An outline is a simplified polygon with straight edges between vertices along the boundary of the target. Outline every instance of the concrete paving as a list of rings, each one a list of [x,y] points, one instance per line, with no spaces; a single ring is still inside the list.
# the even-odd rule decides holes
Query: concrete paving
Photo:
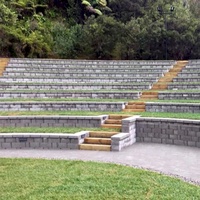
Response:
[[[18,149],[9,149],[0,151],[0,158],[38,158],[53,159],[76,160],[93,161],[106,162],[117,163],[151,170],[161,172],[168,175],[177,176],[200,185],[200,148],[195,148],[179,146],[171,145],[157,144],[141,143],[137,143],[125,149],[120,152],[108,152],[96,151],[74,150],[50,150],[36,149],[32,150]]]

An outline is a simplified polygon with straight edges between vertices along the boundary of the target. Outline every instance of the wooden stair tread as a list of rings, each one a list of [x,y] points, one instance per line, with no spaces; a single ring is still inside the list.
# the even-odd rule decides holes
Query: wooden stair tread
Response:
[[[118,115],[112,114],[114,115],[109,115],[109,119],[124,119],[129,117],[133,117],[130,115]]]
[[[101,138],[93,137],[89,137],[84,139],[84,143],[91,144],[105,144],[110,145],[111,143],[111,138]]]
[[[97,144],[80,144],[79,147],[80,150],[89,150],[104,151],[111,151],[111,145],[107,145]]]
[[[89,135],[90,137],[105,138],[109,138],[114,135],[120,133],[118,132],[114,132],[100,131],[91,131],[90,133],[89,131]]]
[[[123,126],[120,124],[121,125],[117,124],[102,124],[101,127],[108,128],[121,128]]]
[[[125,108],[128,109],[145,109],[145,105],[126,105]]]
[[[105,124],[121,124],[122,120],[118,119],[107,119],[106,121],[105,119]]]
[[[123,109],[124,112],[145,112],[145,109]]]

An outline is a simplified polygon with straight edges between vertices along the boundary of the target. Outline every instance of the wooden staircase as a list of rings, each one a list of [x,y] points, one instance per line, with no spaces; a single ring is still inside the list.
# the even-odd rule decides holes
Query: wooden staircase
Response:
[[[79,149],[82,150],[90,150],[107,151],[111,151],[111,136],[112,136],[118,133],[119,132],[111,132],[99,131],[95,131],[93,132],[89,132],[89,137],[88,137],[84,139],[84,143],[79,145]]]
[[[145,112],[145,102],[128,102],[128,105],[125,106],[125,109],[122,110],[125,112]]]
[[[131,116],[129,115],[109,115],[109,117],[102,126],[102,127],[107,128],[116,128],[117,131],[112,132],[102,131],[97,131],[89,132],[89,137],[88,137],[84,139],[84,143],[79,145],[79,149],[84,150],[90,150],[107,151],[111,151],[111,136],[112,136],[119,133],[122,125],[121,124],[122,119],[129,117]]]
[[[8,58],[0,58],[0,76],[2,76],[5,69],[8,64],[9,60]]]
[[[177,61],[177,62],[169,71],[164,74],[164,76],[159,79],[157,83],[153,84],[152,88],[149,90],[167,90],[168,88],[168,84],[172,82],[175,77],[177,77],[178,73],[182,71],[182,70],[186,65],[189,62],[187,61]]]
[[[148,91],[142,92],[142,95],[140,96],[140,100],[145,100],[143,101],[152,100],[157,100],[158,98],[158,91],[161,90],[167,90],[168,88],[168,84],[173,81],[173,78],[177,77],[178,73],[185,67],[188,62],[189,61],[177,61],[177,62],[169,71],[164,74],[164,76],[159,79],[157,83],[153,84],[152,88]],[[145,102],[129,102],[128,104],[123,111],[126,112],[145,112]]]

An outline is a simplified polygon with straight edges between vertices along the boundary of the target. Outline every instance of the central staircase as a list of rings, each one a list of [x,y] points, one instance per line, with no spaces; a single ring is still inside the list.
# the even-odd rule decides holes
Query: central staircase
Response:
[[[107,151],[111,151],[111,138],[112,136],[121,132],[122,123],[122,119],[124,119],[132,116],[130,115],[109,115],[109,117],[106,121],[105,119],[105,124],[102,124],[102,127],[105,128],[110,128],[118,130],[113,132],[107,131],[97,131],[89,132],[89,137],[88,137],[84,139],[84,143],[79,145],[79,148],[82,150],[92,150]]]

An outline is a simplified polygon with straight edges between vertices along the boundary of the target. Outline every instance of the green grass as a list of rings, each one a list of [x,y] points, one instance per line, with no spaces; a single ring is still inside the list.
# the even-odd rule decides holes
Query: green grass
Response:
[[[200,103],[200,100],[165,100],[144,100],[136,99],[138,100],[128,99],[104,99],[94,98],[96,99],[88,98],[46,98],[48,99],[42,98],[33,98],[35,99],[27,98],[11,98],[7,99],[1,99],[0,101],[3,102],[37,102],[41,102],[39,101],[45,102],[58,101],[58,102],[62,101],[67,102],[71,101],[78,102],[131,102],[129,101],[134,102],[134,101],[139,102],[152,102],[175,103]]]
[[[136,169],[130,167],[113,164],[108,164],[91,162],[52,160],[30,159],[4,159],[0,159],[0,184],[1,186],[0,199],[5,200],[55,200],[106,200],[110,199],[115,200],[143,200],[147,199],[156,200],[200,200],[200,187],[186,183],[180,180],[144,170]]]
[[[0,127],[0,133],[56,133],[71,134],[76,133],[82,131],[108,131],[110,132],[115,131],[120,132],[120,129],[109,129],[98,127],[100,128],[82,127]]]
[[[176,113],[158,112],[102,112],[78,111],[6,111],[0,111],[0,116],[11,116],[30,115],[55,115],[78,116],[90,116],[107,115],[111,114],[130,115],[139,115],[142,117],[151,117],[166,118],[170,118],[189,119],[195,119],[200,120],[200,113]]]

